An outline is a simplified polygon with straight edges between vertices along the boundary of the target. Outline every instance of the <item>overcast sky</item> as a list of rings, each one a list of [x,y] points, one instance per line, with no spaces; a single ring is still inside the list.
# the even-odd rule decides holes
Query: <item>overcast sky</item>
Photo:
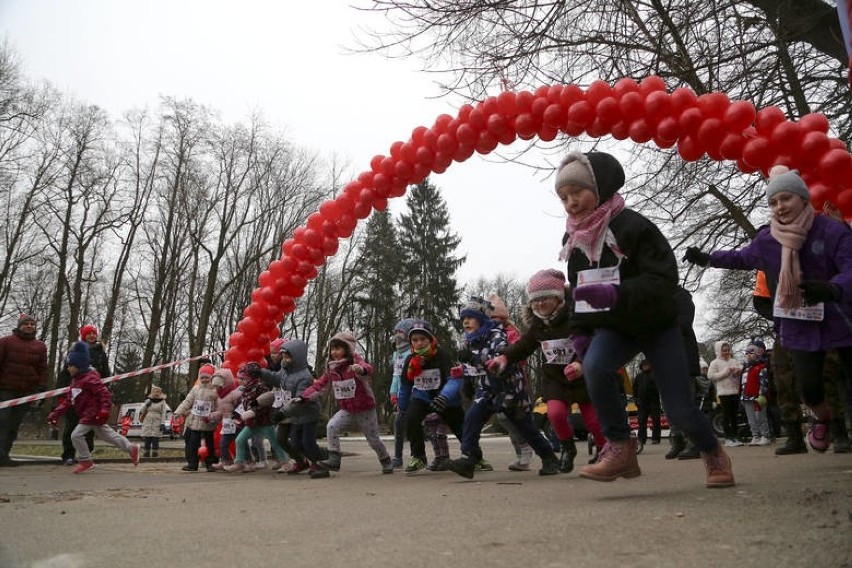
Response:
[[[351,54],[359,25],[382,26],[382,20],[348,7],[357,0],[318,0],[314,2],[162,0],[0,0],[0,36],[19,54],[25,74],[35,80],[45,79],[67,94],[104,108],[115,118],[132,107],[156,108],[160,95],[191,98],[218,111],[226,121],[243,120],[257,109],[274,125],[284,130],[292,141],[327,158],[334,156],[349,163],[352,177],[369,168],[370,159],[377,154],[387,155],[394,140],[407,140],[415,126],[431,126],[440,113],[455,115],[462,101],[436,98],[440,93],[431,76],[420,71],[419,60],[389,60],[378,54]],[[503,162],[495,155],[484,158],[477,155],[432,178],[448,203],[454,231],[463,239],[459,252],[468,258],[459,275],[462,283],[503,273],[524,281],[539,268],[565,268],[556,260],[565,217],[552,189],[552,179],[523,166]],[[399,212],[405,198],[398,198],[390,207]]]

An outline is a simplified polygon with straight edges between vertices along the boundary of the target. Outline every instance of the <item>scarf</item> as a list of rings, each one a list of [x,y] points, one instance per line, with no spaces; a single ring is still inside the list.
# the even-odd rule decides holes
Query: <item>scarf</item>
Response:
[[[475,343],[484,339],[487,338],[495,326],[494,322],[487,318],[482,319],[484,320],[480,320],[480,327],[472,333],[464,333],[465,340],[468,344]]]
[[[801,290],[798,288],[801,280],[801,269],[799,252],[805,241],[813,223],[815,213],[812,206],[809,202],[801,213],[791,222],[787,224],[782,224],[773,216],[770,223],[770,234],[782,246],[781,255],[781,265],[776,293],[779,299],[779,305],[786,310],[802,306]]]
[[[616,193],[610,199],[600,205],[588,215],[579,219],[568,216],[566,223],[566,231],[569,237],[559,256],[560,262],[568,259],[573,249],[578,248],[584,253],[591,263],[599,263],[604,244],[608,245],[619,258],[623,257],[613,233],[609,228],[610,220],[624,209],[625,203],[620,194]]]
[[[412,350],[413,354],[409,362],[406,377],[410,382],[414,382],[414,379],[422,373],[423,367],[427,360],[433,357],[437,351],[437,342],[434,338],[428,346],[419,350]]]

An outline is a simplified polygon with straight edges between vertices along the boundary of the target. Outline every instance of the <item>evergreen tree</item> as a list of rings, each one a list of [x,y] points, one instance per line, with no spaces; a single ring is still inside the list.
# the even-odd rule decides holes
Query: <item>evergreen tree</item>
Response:
[[[455,275],[457,270],[465,262],[465,257],[456,257],[455,252],[462,240],[450,230],[450,217],[447,206],[438,189],[426,179],[409,192],[406,202],[409,211],[400,218],[400,242],[404,257],[403,267],[399,274],[402,287],[403,313],[416,317],[422,317],[434,325],[438,333],[438,340],[447,345],[452,345],[453,334],[451,330],[457,323],[457,312],[460,294]]]
[[[363,337],[366,358],[374,365],[374,390],[380,403],[386,399],[392,376],[392,370],[388,363],[393,348],[388,339],[390,332],[400,316],[399,285],[398,283],[403,259],[393,220],[388,210],[374,212],[366,227],[363,246],[358,264],[357,293],[356,299],[359,309],[358,331]]]
[[[144,394],[150,383],[150,377],[134,377],[121,380],[112,383],[110,387],[113,393],[113,402],[117,405],[125,403],[137,402],[144,399]],[[142,362],[142,353],[134,347],[123,347],[120,350],[115,361],[114,374],[119,375],[140,369]]]

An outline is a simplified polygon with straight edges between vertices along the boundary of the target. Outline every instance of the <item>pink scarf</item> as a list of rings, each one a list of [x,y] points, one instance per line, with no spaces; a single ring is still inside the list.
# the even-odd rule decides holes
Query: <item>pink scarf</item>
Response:
[[[588,258],[590,262],[595,263],[599,262],[605,241],[613,250],[617,256],[624,256],[619,250],[609,227],[610,220],[625,208],[625,203],[620,194],[616,193],[610,199],[600,205],[588,215],[579,219],[568,216],[566,228],[569,237],[559,256],[559,260],[567,260],[573,248],[579,248]]]
[[[796,308],[802,305],[801,291],[799,287],[801,276],[801,269],[799,252],[805,241],[813,223],[815,213],[811,204],[807,204],[798,217],[788,224],[782,224],[773,217],[770,223],[770,235],[782,245],[781,258],[781,264],[777,292],[780,307],[787,309]]]

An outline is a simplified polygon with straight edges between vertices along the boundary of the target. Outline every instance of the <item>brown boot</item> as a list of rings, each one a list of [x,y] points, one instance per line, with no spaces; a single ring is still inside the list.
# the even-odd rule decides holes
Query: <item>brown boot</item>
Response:
[[[717,448],[713,452],[707,453],[702,452],[701,455],[704,461],[706,470],[706,486],[709,488],[726,487],[730,487],[735,485],[731,459],[725,452],[721,444],[717,444]]]
[[[635,437],[628,440],[616,442],[607,441],[596,463],[582,467],[578,476],[598,481],[613,481],[619,477],[632,478],[641,475],[636,452],[638,443]]]

